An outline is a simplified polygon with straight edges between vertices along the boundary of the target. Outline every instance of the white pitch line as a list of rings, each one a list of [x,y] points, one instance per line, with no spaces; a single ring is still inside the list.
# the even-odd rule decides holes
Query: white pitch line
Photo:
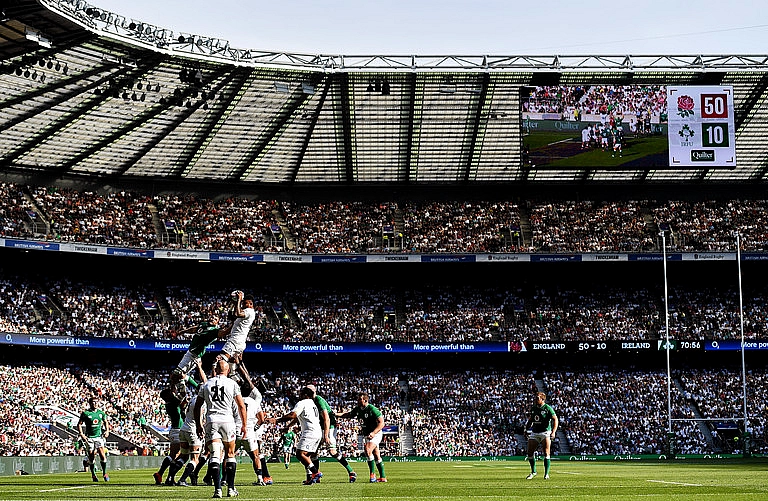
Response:
[[[679,482],[670,481],[652,480],[648,480],[646,481],[657,483],[669,484],[685,486],[695,486],[699,487],[703,485],[702,484],[698,484]]]
[[[81,489],[91,487],[88,485],[84,485],[86,486],[79,486],[63,488],[47,489],[37,491],[39,492],[47,492],[64,491],[77,489]]]

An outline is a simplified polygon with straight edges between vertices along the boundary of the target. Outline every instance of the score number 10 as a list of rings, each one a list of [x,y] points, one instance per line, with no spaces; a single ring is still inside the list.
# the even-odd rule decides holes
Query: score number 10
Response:
[[[702,128],[702,146],[707,147],[729,147],[729,133],[728,122],[707,122],[701,124]],[[701,94],[701,119],[721,118],[728,119],[727,94]]]

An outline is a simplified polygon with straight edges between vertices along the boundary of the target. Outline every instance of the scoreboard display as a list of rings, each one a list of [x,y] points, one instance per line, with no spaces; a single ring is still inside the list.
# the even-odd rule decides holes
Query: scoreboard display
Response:
[[[714,87],[710,86],[671,86],[667,88],[668,96],[668,125],[669,161],[671,167],[736,167],[733,88],[729,86]]]
[[[734,94],[732,86],[640,85],[598,85],[584,86],[548,86],[524,87],[521,91],[522,102],[521,106],[523,131],[522,144],[527,160],[538,169],[629,169],[728,169],[736,167],[734,111]]]

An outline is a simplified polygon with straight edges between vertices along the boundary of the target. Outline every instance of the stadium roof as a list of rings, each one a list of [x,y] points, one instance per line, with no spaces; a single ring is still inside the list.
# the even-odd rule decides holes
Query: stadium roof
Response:
[[[660,184],[760,185],[765,182],[768,160],[767,59],[766,55],[514,56],[413,55],[409,56],[292,54],[233,48],[224,40],[170,30],[108,12],[75,0],[13,0],[4,3],[0,27],[0,171],[43,179],[81,178],[90,180],[292,187],[426,185],[465,185],[629,184],[646,186]],[[664,168],[640,164],[619,167],[539,168],[523,160],[524,132],[521,103],[526,87],[542,85],[729,85],[734,91],[737,166],[733,168]]]

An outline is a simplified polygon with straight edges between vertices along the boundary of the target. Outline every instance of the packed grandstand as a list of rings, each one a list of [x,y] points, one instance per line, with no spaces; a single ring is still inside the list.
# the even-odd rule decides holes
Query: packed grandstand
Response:
[[[241,289],[253,295],[257,318],[250,330],[245,359],[254,376],[270,383],[263,403],[269,416],[287,413],[301,385],[313,382],[335,410],[348,410],[361,390],[383,411],[387,425],[381,452],[388,456],[524,456],[525,422],[532,394],[543,390],[561,418],[553,452],[566,455],[711,454],[744,453],[744,436],[751,436],[750,453],[768,453],[765,423],[768,291],[763,279],[768,252],[768,203],[764,191],[768,115],[763,104],[768,82],[763,61],[745,57],[586,58],[456,60],[440,68],[415,57],[401,69],[397,57],[385,66],[342,59],[218,50],[213,39],[188,35],[162,39],[158,27],[139,25],[80,2],[22,0],[4,13],[35,36],[0,44],[0,245],[0,389],[0,456],[79,455],[83,452],[73,428],[90,394],[99,394],[114,430],[108,447],[115,454],[162,454],[168,449],[168,421],[159,392],[192,336],[184,331],[214,316],[226,323],[231,290]],[[671,122],[666,85],[725,86],[733,91],[737,165],[674,169],[658,146]],[[360,456],[356,422],[341,422],[339,443],[347,456]],[[317,346],[344,348],[331,353],[287,353]],[[278,453],[279,430],[270,428],[265,439]],[[621,130],[602,147],[596,131]],[[751,342],[746,365],[738,357],[742,339]],[[41,45],[40,38],[68,40],[63,48]]]

